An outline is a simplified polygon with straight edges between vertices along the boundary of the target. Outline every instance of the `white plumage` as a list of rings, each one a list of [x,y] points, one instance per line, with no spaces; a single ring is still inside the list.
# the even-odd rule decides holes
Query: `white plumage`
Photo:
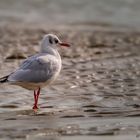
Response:
[[[33,109],[37,109],[38,98],[40,93],[40,88],[46,86],[51,83],[56,79],[60,72],[61,68],[61,58],[57,50],[57,46],[64,46],[69,47],[69,45],[60,41],[56,35],[50,34],[46,34],[42,40],[41,45],[41,49],[39,53],[28,58],[22,63],[18,69],[7,76],[1,78],[0,81],[1,83],[8,82],[8,83],[18,85],[22,87],[30,90],[34,90],[34,99],[35,101]]]

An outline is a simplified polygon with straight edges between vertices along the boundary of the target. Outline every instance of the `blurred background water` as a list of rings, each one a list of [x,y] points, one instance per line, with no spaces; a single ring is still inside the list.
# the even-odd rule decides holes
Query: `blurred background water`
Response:
[[[1,0],[0,3],[0,22],[3,23],[11,21],[19,22],[32,23],[56,24],[60,24],[77,23],[103,23],[107,24],[120,25],[134,27],[139,27],[140,23],[140,17],[139,19],[140,9],[140,1],[138,0]]]

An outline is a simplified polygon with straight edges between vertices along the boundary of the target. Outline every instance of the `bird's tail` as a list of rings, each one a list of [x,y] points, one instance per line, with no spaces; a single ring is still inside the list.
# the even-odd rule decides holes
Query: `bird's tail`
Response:
[[[8,79],[9,75],[8,75],[6,76],[5,76],[1,78],[0,79],[0,83],[4,83],[8,81]]]

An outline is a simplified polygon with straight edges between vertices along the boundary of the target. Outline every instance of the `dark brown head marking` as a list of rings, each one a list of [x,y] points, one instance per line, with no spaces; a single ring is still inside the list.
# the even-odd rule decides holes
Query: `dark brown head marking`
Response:
[[[53,37],[49,36],[49,43],[52,44],[53,44],[52,38]]]

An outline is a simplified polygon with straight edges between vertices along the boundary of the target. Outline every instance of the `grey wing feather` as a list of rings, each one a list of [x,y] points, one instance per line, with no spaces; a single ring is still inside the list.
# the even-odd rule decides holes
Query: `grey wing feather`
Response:
[[[8,81],[12,81],[25,82],[33,82],[37,83],[40,82],[44,82],[51,78],[53,74],[53,70],[51,65],[51,61],[47,62],[42,61],[44,60],[39,59],[39,55],[34,55],[36,56],[33,56],[28,59],[21,64],[20,68],[9,76]]]

